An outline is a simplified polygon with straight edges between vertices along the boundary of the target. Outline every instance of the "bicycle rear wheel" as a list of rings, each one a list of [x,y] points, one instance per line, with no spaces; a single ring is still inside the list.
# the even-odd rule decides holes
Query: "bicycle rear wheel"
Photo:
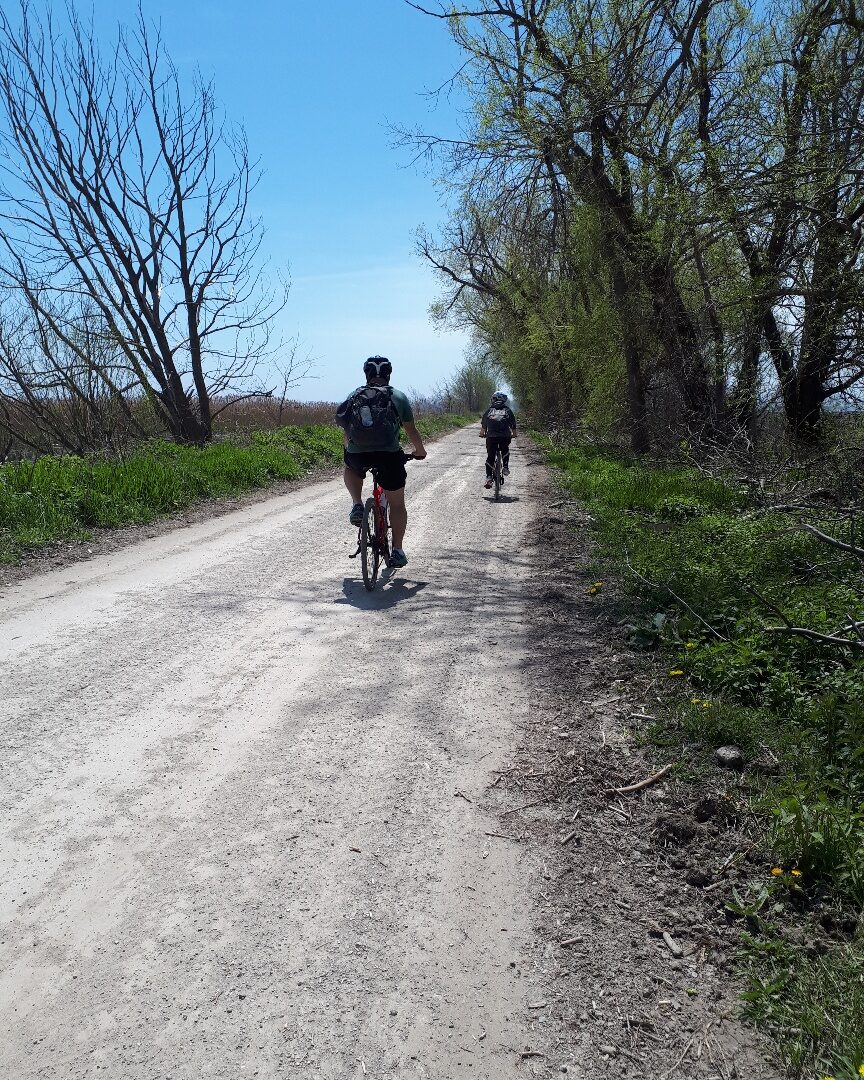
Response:
[[[361,529],[361,559],[363,579],[367,591],[373,591],[377,578],[380,557],[376,533],[377,529],[377,513],[374,499],[370,497],[365,503],[363,519]]]
[[[496,501],[499,499],[503,475],[503,461],[500,448],[496,453],[494,468],[494,496]]]

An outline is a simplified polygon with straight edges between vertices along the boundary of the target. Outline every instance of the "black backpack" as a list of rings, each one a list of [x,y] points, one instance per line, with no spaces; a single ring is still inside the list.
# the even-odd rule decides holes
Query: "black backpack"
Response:
[[[485,426],[488,437],[505,437],[511,435],[511,426],[509,414],[509,410],[505,407],[492,407],[487,412]]]
[[[365,386],[359,388],[339,406],[336,415],[336,423],[346,431],[351,442],[365,450],[373,450],[387,447],[398,441],[398,434],[401,423],[399,414],[392,400],[392,388],[388,386]]]

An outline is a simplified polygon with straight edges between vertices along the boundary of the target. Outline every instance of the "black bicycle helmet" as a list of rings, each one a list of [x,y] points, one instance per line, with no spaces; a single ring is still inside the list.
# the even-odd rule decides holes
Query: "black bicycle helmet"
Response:
[[[364,363],[363,368],[364,373],[367,377],[390,377],[392,373],[392,365],[388,358],[379,355],[375,355],[367,359]]]
[[[491,405],[505,405],[509,399],[505,393],[496,391],[491,398]]]

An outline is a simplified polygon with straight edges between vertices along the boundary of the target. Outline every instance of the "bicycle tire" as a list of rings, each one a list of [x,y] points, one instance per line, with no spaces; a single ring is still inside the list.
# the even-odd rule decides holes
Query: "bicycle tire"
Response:
[[[380,557],[376,534],[376,523],[377,513],[374,499],[370,497],[365,504],[361,532],[361,560],[363,580],[366,589],[371,592],[375,587],[378,571]]]
[[[379,553],[384,562],[385,566],[389,566],[391,550],[390,537],[389,503],[383,511],[378,520],[378,531],[377,536]]]
[[[500,492],[502,483],[503,469],[502,455],[499,449],[496,453],[494,468],[494,497],[497,502],[500,497]]]

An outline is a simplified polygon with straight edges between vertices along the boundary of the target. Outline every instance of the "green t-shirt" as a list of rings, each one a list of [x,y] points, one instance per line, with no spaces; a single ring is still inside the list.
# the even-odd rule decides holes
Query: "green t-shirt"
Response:
[[[391,398],[402,424],[412,422],[414,418],[411,405],[405,394],[395,388],[391,388],[392,392]],[[398,452],[401,448],[397,434],[392,444],[380,448],[374,452]],[[349,439],[346,449],[348,453],[366,453],[370,452],[368,447],[359,447]]]

